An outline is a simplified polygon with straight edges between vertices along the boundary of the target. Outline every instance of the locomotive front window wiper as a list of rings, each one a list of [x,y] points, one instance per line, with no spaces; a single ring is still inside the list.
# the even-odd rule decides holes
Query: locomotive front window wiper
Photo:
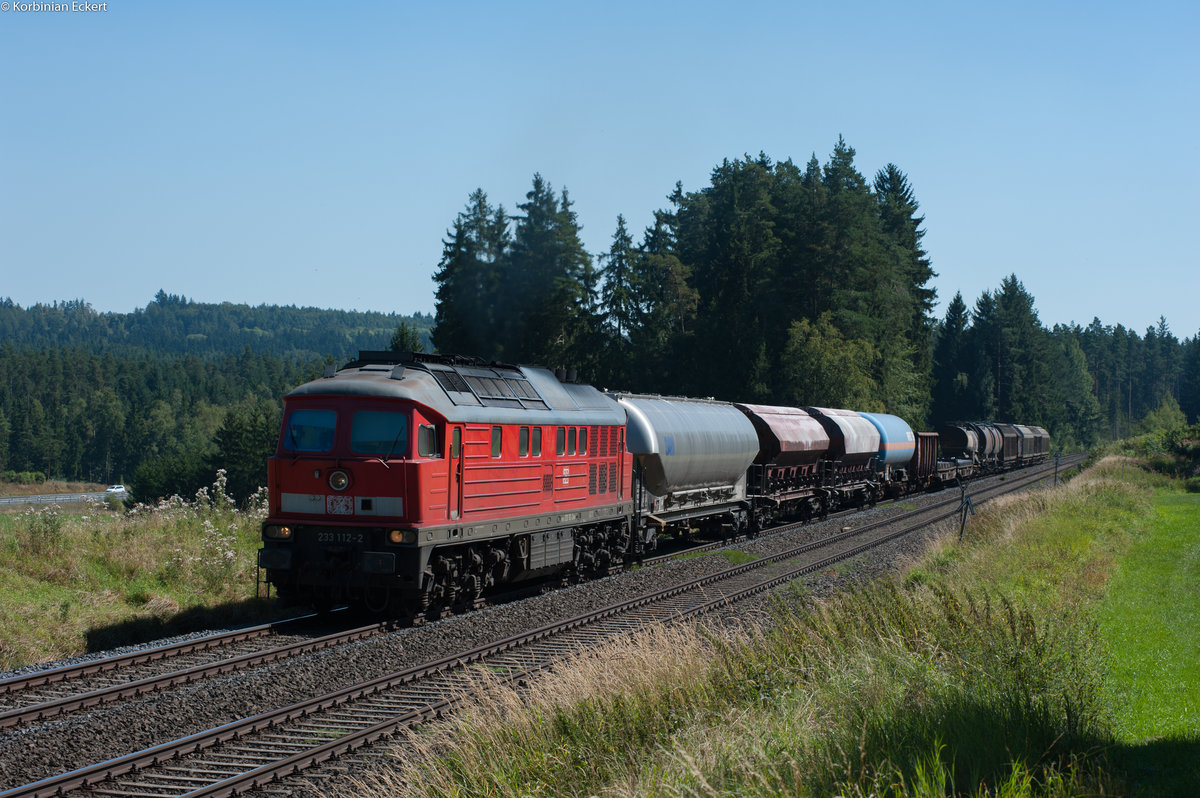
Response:
[[[377,458],[385,467],[390,469],[388,463],[402,436],[404,436],[406,432],[406,427],[401,426],[396,435],[386,455],[382,458]]]

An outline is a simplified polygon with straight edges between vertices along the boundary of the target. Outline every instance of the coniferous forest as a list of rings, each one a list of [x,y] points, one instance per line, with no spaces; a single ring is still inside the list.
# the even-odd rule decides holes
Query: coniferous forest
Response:
[[[201,304],[162,291],[144,308],[129,314],[97,313],[81,299],[27,308],[0,299],[0,470],[102,482],[127,481],[139,498],[192,493],[225,467],[232,496],[243,499],[265,480],[265,458],[273,448],[283,393],[362,349],[422,349],[564,368],[603,388],[776,404],[827,406],[896,413],[920,430],[954,419],[990,419],[1042,425],[1064,449],[1200,418],[1200,333],[1180,341],[1164,319],[1144,332],[1102,322],[1045,327],[1015,269],[971,304],[955,294],[942,319],[934,316],[933,264],[921,244],[926,224],[907,174],[890,163],[868,180],[854,165],[854,150],[839,138],[827,162],[774,162],[765,155],[725,161],[712,170],[710,185],[687,193],[678,183],[640,236],[619,215],[607,252],[587,253],[570,197],[536,174],[524,201],[511,213],[477,189],[447,231],[435,275],[435,317],[287,307]]]
[[[433,342],[439,350],[578,370],[579,378],[607,388],[776,404],[828,406],[895,413],[922,430],[956,419],[1002,420],[1046,426],[1059,447],[1070,448],[1200,416],[1200,334],[1180,341],[1164,319],[1143,333],[1099,321],[1046,328],[1015,271],[969,305],[956,294],[942,319],[933,317],[935,272],[922,244],[926,224],[908,175],[890,163],[869,180],[856,169],[853,149],[839,138],[827,162],[774,162],[765,155],[723,162],[712,170],[710,186],[688,193],[678,184],[639,238],[619,216],[609,249],[593,260],[580,246],[579,224],[566,191],[558,193],[539,174],[514,214],[491,204],[483,190],[474,191],[448,231],[438,272]]]

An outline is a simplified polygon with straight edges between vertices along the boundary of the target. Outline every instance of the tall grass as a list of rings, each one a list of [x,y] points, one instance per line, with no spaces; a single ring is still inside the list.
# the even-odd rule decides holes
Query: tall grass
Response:
[[[1103,697],[1104,653],[1098,643],[1093,609],[1121,549],[1135,537],[1149,512],[1152,476],[1139,472],[1134,485],[1120,479],[1116,461],[1107,462],[1054,491],[1009,500],[972,518],[962,545],[954,529],[903,579],[881,581],[825,602],[776,611],[772,622],[738,632],[694,626],[651,630],[571,660],[527,690],[491,685],[485,698],[444,724],[409,734],[397,744],[395,760],[364,774],[342,794],[473,796],[762,796],[795,795],[906,796],[1066,796],[1120,794],[1125,786],[1106,769],[1112,715]]]
[[[82,512],[68,513],[52,505],[0,517],[0,669],[81,653],[91,647],[113,645],[143,636],[186,628],[190,623],[180,616],[192,612],[200,622],[206,610],[219,618],[219,608],[251,602],[255,594],[255,552],[259,543],[259,525],[265,514],[265,493],[254,498],[245,512],[237,509],[225,492],[224,472],[218,472],[215,483],[188,500],[176,496],[152,506],[138,504],[126,512],[99,501],[85,506]]]

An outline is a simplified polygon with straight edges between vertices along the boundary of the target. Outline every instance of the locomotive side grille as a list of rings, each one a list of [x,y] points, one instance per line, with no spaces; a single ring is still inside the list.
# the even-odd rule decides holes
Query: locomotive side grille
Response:
[[[553,480],[553,476],[550,472],[543,475],[542,490],[543,493],[550,493],[552,490]]]
[[[608,463],[609,477],[609,491],[615,493],[617,490],[617,467],[615,463]]]
[[[608,452],[608,456],[616,456],[618,447],[618,437],[616,428],[613,428],[610,438],[610,443]]]
[[[607,464],[600,464],[599,469],[598,492],[600,494],[608,493],[608,469]]]
[[[598,441],[598,454],[601,456],[608,456],[608,452],[610,432],[610,428],[606,426],[600,429],[600,433]]]
[[[589,467],[589,495],[596,495],[597,491],[598,473],[597,463],[591,463]]]

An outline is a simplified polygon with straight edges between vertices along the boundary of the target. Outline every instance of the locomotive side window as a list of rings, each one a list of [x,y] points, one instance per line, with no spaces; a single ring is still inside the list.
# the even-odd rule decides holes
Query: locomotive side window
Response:
[[[289,412],[288,421],[283,434],[283,448],[288,451],[299,452],[326,452],[332,449],[337,415],[335,410],[300,409]]]
[[[404,456],[408,451],[408,416],[403,413],[388,411],[359,411],[354,413],[351,431],[351,450],[358,453]]]
[[[418,429],[418,455],[424,457],[439,457],[440,451],[437,440],[436,427],[432,425],[420,425]]]
[[[587,428],[581,428],[579,432],[579,455],[587,455],[588,432]]]
[[[451,458],[458,458],[460,450],[462,433],[461,432],[461,428],[455,427],[452,434],[451,451]]]
[[[575,455],[577,450],[577,429],[573,427],[568,429],[568,434],[567,455]]]
[[[532,444],[532,455],[535,457],[541,457],[542,429],[539,427],[534,427],[532,433],[533,437]]]
[[[518,453],[520,457],[527,457],[529,454],[529,440],[530,432],[529,427],[523,426],[519,428],[519,449]]]
[[[566,453],[566,433],[564,427],[558,427],[556,435],[556,452],[559,457]]]
[[[492,426],[491,451],[491,456],[494,458],[500,458],[502,451],[502,427],[498,426]]]

